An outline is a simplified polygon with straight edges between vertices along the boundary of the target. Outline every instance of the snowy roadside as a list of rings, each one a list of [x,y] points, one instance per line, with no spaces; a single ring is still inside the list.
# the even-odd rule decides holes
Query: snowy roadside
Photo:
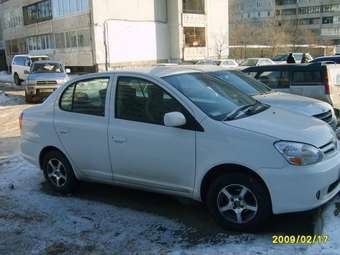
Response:
[[[9,74],[5,71],[0,71],[0,82],[7,83],[11,83],[13,82],[13,78],[11,74]]]
[[[339,198],[330,203],[325,212],[325,233],[331,237],[328,244],[311,246],[303,245],[273,245],[269,234],[231,234],[221,233],[211,237],[209,241],[204,240],[192,243],[188,237],[195,229],[195,226],[188,226],[163,216],[96,201],[91,201],[73,196],[65,197],[44,191],[44,182],[41,171],[28,163],[18,155],[7,160],[0,161],[0,254],[172,254],[176,255],[205,254],[227,255],[236,254],[309,254],[339,254],[340,226],[339,216],[334,215],[336,201],[340,202]]]

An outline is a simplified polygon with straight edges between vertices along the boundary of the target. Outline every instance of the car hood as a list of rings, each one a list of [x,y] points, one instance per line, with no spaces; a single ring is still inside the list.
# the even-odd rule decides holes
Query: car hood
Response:
[[[28,77],[29,80],[61,80],[67,78],[67,74],[63,73],[30,73]]]
[[[332,110],[332,107],[328,104],[324,102],[315,99],[286,93],[278,92],[275,92],[267,94],[254,96],[255,99],[263,103],[268,104],[272,106],[301,114],[308,116],[312,116],[321,114]]]
[[[224,122],[225,124],[244,129],[250,131],[270,136],[278,140],[292,141],[301,142],[313,145],[317,147],[321,147],[334,139],[334,131],[324,122],[315,118],[312,118],[277,108],[272,107],[262,112],[245,118]]]

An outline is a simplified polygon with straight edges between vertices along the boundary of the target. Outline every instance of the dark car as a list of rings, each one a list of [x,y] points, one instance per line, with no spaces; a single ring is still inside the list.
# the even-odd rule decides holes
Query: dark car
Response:
[[[340,57],[339,55],[336,55],[332,56],[325,56],[316,58],[312,61],[311,62],[311,63],[326,62],[332,62],[338,64],[340,64]]]
[[[272,89],[274,90],[315,98],[331,104],[335,109],[340,110],[340,66],[335,64],[329,64],[322,62],[323,63],[302,64],[278,65],[251,67],[244,69],[243,71],[258,80],[264,83]]]

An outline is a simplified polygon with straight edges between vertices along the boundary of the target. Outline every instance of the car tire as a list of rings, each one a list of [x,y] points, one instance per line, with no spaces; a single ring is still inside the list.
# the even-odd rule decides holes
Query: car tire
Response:
[[[33,96],[28,94],[25,90],[25,102],[28,103],[34,103]]]
[[[270,196],[264,184],[258,178],[242,173],[228,173],[219,176],[210,183],[206,196],[206,203],[209,210],[219,224],[224,228],[230,230],[234,230],[244,232],[254,232],[262,228],[265,222],[269,220],[272,213]]]
[[[20,79],[18,74],[16,72],[13,77],[14,77],[14,83],[18,86],[22,85],[21,84],[21,79]]]
[[[53,189],[58,192],[64,194],[70,193],[74,191],[77,186],[78,182],[75,175],[71,165],[65,156],[61,152],[57,151],[49,151],[43,158],[42,166],[45,178]]]

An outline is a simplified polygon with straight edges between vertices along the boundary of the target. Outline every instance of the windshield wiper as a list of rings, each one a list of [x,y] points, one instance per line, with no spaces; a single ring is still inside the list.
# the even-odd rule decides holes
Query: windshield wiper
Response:
[[[234,110],[230,113],[228,114],[224,120],[225,121],[230,120],[234,120],[239,114],[239,113],[248,109],[255,106],[257,103],[257,102],[254,104],[249,104],[241,106],[238,108]]]

